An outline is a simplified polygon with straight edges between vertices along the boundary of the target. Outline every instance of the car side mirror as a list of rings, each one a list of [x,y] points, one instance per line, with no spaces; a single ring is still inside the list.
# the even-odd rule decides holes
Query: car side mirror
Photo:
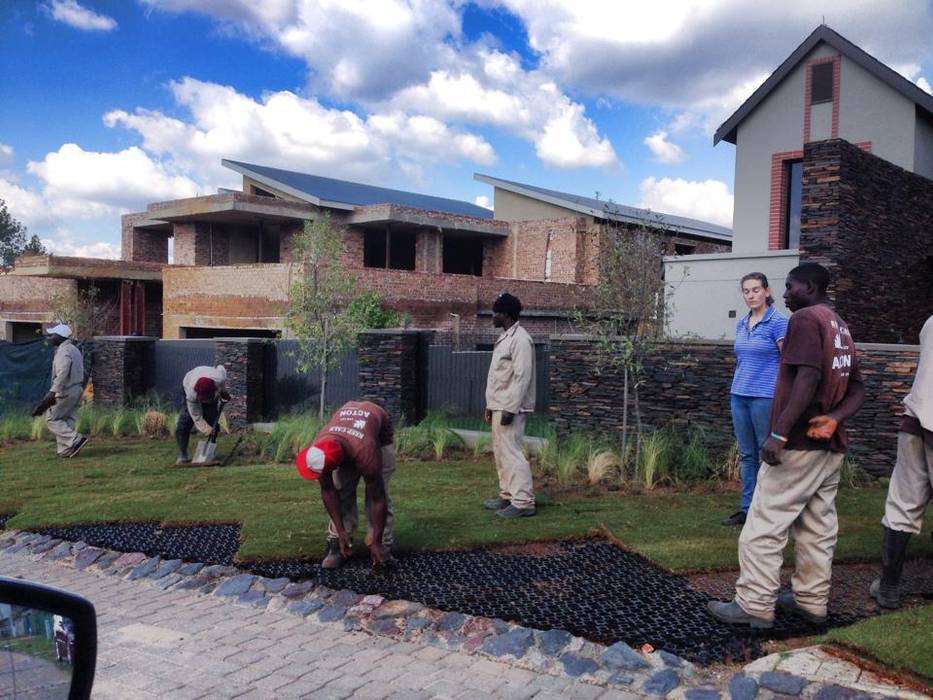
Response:
[[[96,613],[92,604],[83,597],[40,584],[0,576],[0,698],[42,698],[80,700],[90,698],[96,664],[97,644]]]

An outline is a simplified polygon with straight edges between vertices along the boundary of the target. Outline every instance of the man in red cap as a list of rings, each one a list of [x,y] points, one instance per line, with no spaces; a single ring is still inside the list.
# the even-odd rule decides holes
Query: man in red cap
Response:
[[[188,453],[187,449],[190,435],[193,428],[206,437],[211,434],[214,423],[219,419],[217,401],[221,397],[229,401],[229,394],[226,390],[227,375],[223,365],[215,367],[205,366],[195,367],[186,374],[183,380],[183,388],[186,410],[181,411],[177,420],[175,433],[178,449],[177,465],[184,465],[189,463]]]
[[[366,484],[365,507],[367,526],[366,543],[369,547],[374,568],[392,562],[390,551],[393,541],[394,516],[389,491],[389,482],[395,469],[392,419],[380,406],[368,401],[358,402],[352,401],[343,405],[317,435],[312,445],[300,451],[296,458],[296,466],[302,478],[320,481],[322,499],[330,518],[327,531],[327,550],[321,566],[330,570],[338,567],[351,555],[352,543],[358,520],[357,486],[361,476]]]

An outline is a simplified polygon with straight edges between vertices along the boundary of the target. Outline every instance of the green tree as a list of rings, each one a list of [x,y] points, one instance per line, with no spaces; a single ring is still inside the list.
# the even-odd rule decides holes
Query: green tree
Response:
[[[12,267],[16,258],[21,254],[27,245],[26,232],[26,227],[9,213],[5,200],[0,199],[0,267]]]
[[[46,255],[49,253],[37,235],[33,234],[22,250],[22,255]]]
[[[666,253],[662,227],[652,221],[636,226],[616,223],[609,217],[602,230],[598,283],[590,296],[591,308],[577,313],[577,321],[583,331],[595,338],[597,367],[621,373],[623,377],[623,421],[621,437],[621,455],[628,455],[631,426],[630,414],[634,413],[635,450],[634,465],[637,470],[644,437],[639,400],[640,389],[646,381],[645,361],[665,335],[665,320],[669,315],[669,290],[663,276],[663,258]],[[613,211],[609,203],[606,212]]]
[[[306,222],[302,231],[295,235],[293,251],[296,275],[290,285],[286,326],[291,335],[299,341],[299,369],[306,374],[317,370],[320,380],[319,418],[324,419],[327,371],[335,366],[342,352],[353,346],[362,327],[359,320],[346,312],[357,296],[357,280],[346,268],[344,262],[345,244],[343,231],[333,226],[327,214],[319,218]]]
[[[374,329],[397,328],[405,326],[410,321],[410,317],[393,309],[387,308],[383,305],[383,299],[379,293],[371,289],[360,294],[347,306],[347,312],[361,329]]]

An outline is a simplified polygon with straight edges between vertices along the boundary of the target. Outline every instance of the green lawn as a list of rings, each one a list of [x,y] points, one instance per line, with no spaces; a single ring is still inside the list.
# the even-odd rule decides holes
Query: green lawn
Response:
[[[317,485],[301,480],[291,465],[238,465],[225,468],[174,468],[174,444],[169,440],[94,438],[76,460],[59,460],[49,442],[26,442],[0,448],[0,513],[16,513],[7,527],[27,529],[45,525],[125,520],[241,522],[243,527],[239,560],[319,556],[323,549],[325,519]],[[495,469],[490,459],[440,462],[401,462],[392,485],[397,514],[396,541],[402,550],[456,548],[583,535],[600,527],[660,565],[676,571],[710,568],[736,568],[737,529],[719,526],[719,518],[734,510],[737,495],[687,493],[623,496],[616,494],[567,496],[555,500],[541,497],[538,517],[505,523],[480,506],[482,499],[495,495]],[[878,559],[880,520],[885,492],[879,488],[842,491],[839,496],[840,534],[837,559]],[[224,455],[232,440],[224,438],[218,451]],[[929,538],[923,537],[914,546],[930,549]]]
[[[933,680],[933,604],[922,607],[916,607],[874,617],[848,627],[833,629],[825,637],[823,641],[836,642],[866,654],[895,669],[904,669]]]

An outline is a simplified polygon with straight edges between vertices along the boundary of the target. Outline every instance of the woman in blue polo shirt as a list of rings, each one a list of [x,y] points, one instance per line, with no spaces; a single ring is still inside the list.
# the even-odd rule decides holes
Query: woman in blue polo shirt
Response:
[[[787,326],[787,319],[775,310],[767,279],[763,273],[754,272],[741,277],[741,288],[744,300],[750,310],[736,325],[735,351],[737,362],[731,390],[731,408],[735,433],[738,443],[741,467],[742,493],[739,511],[722,520],[722,525],[743,525],[752,500],[760,464],[759,450],[769,435],[771,407],[780,359],[780,353]]]

